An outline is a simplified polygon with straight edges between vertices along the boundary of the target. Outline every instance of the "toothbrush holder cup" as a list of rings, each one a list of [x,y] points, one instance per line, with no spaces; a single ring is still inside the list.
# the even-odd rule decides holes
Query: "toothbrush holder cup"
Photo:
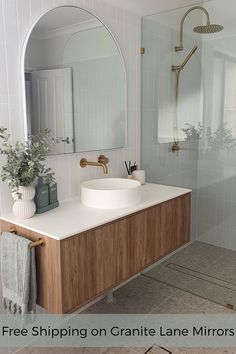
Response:
[[[138,181],[142,184],[145,184],[145,170],[134,170],[132,173],[133,180],[134,179]]]

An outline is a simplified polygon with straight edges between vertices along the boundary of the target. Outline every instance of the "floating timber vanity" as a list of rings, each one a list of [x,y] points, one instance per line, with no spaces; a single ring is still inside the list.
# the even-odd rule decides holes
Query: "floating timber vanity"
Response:
[[[70,313],[83,306],[90,301],[112,289],[141,271],[163,257],[189,241],[190,217],[190,190],[181,188],[152,184],[142,185],[142,201],[138,205],[124,209],[104,210],[88,208],[80,204],[80,199],[75,199],[61,203],[60,207],[27,220],[18,220],[11,214],[1,216],[1,231],[10,231],[13,226],[18,234],[35,241],[42,237],[45,241],[45,246],[36,248],[38,295],[37,303],[51,313]]]

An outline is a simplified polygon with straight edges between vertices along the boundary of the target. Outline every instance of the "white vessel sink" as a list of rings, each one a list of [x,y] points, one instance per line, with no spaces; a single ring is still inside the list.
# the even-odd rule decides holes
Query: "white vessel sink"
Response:
[[[135,180],[122,178],[105,178],[103,179],[97,179],[91,180],[81,183],[81,201],[85,206],[94,208],[107,209],[126,208],[135,205],[139,203],[141,199],[141,183]]]

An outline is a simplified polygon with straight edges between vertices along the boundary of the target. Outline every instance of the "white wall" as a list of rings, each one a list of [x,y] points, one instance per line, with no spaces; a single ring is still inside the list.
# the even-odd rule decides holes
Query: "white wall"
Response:
[[[80,192],[80,182],[84,180],[103,176],[102,169],[90,167],[83,169],[79,167],[79,162],[82,156],[95,161],[99,154],[103,153],[110,159],[109,166],[109,176],[125,176],[124,160],[136,160],[139,164],[140,156],[140,57],[139,50],[141,38],[141,24],[140,17],[119,8],[113,7],[101,0],[19,0],[3,0],[0,6],[0,50],[1,54],[0,59],[0,125],[9,128],[13,141],[23,139],[24,135],[22,89],[22,78],[20,68],[24,43],[29,31],[40,16],[56,6],[69,5],[78,6],[91,11],[99,17],[108,26],[115,36],[123,53],[127,70],[128,100],[128,144],[126,148],[122,149],[67,155],[53,156],[48,158],[48,163],[56,173],[60,200],[78,196]],[[4,213],[11,210],[12,200],[7,186],[0,182],[0,212]]]
[[[175,9],[186,6],[192,6],[199,3],[199,1],[193,0],[103,0],[115,6],[116,5],[120,6],[128,10],[136,13],[142,16],[158,13],[165,11],[169,11]],[[204,0],[200,2],[206,2],[212,0]]]

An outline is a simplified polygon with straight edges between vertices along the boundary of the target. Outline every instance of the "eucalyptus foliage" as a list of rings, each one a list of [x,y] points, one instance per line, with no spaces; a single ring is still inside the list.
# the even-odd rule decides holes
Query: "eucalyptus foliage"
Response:
[[[17,141],[15,145],[10,144],[10,135],[6,128],[0,128],[0,154],[5,155],[6,161],[1,170],[1,179],[7,183],[12,192],[18,192],[19,186],[29,186],[37,177],[42,176],[45,182],[50,184],[54,184],[54,172],[52,172],[51,168],[46,168],[43,162],[46,160],[46,156],[53,141],[49,137],[49,131],[47,128],[36,135],[29,135],[27,141],[23,143]]]
[[[205,129],[205,137],[207,145],[206,153],[209,153],[213,151],[218,151],[226,149],[230,149],[236,146],[236,139],[233,135],[232,129],[227,129],[227,124],[224,122],[222,122],[215,131],[212,131],[211,127],[207,126]],[[182,129],[186,136],[185,139],[187,141],[195,141],[203,138],[203,133],[204,129],[203,124],[199,122],[197,127],[188,123],[185,124],[185,128]]]

